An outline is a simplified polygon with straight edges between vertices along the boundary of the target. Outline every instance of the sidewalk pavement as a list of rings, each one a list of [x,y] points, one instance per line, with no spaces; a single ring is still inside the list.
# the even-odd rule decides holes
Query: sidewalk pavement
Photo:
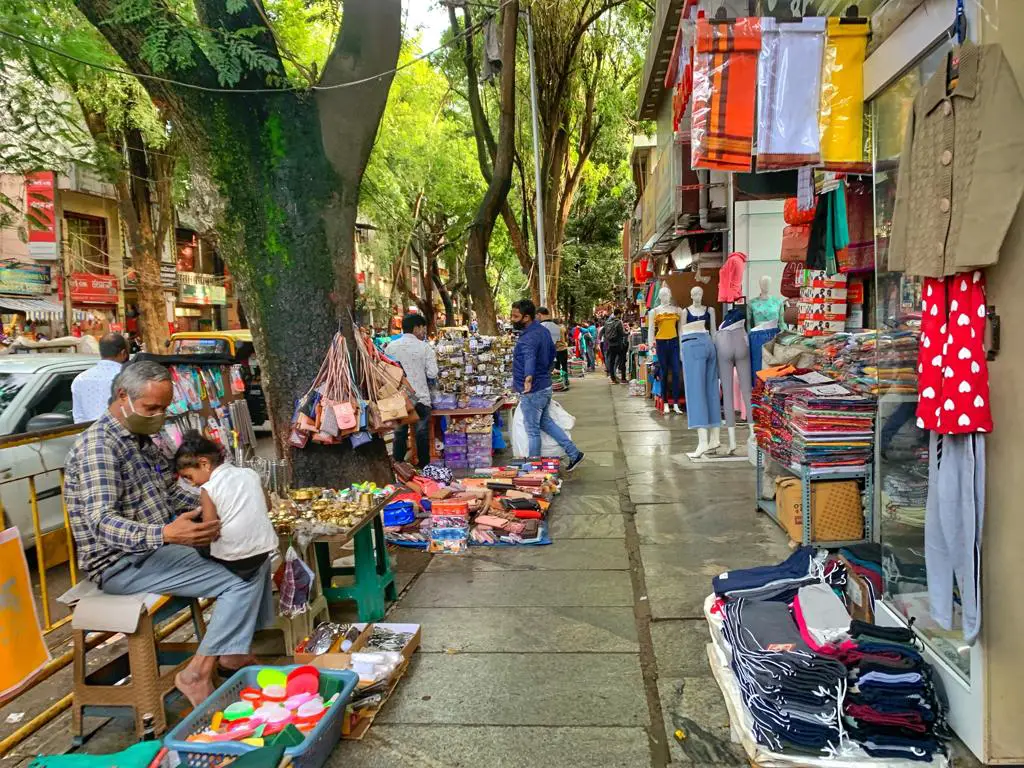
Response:
[[[789,554],[784,535],[766,518],[754,512],[753,470],[745,461],[714,468],[689,462],[684,453],[696,446],[696,434],[686,429],[685,416],[655,414],[650,401],[628,397],[625,386],[613,387],[604,377],[592,374],[557,397],[577,419],[572,435],[588,459],[567,479],[553,507],[550,529],[554,544],[540,548],[474,549],[462,556],[435,556],[389,614],[388,620],[423,624],[423,645],[408,674],[364,741],[342,744],[329,765],[386,768],[414,765],[449,766],[600,768],[615,766],[748,766],[740,750],[730,743],[727,712],[706,660],[707,629],[701,611],[713,576],[729,568],[777,562]],[[677,728],[687,736],[680,743],[672,736]]]

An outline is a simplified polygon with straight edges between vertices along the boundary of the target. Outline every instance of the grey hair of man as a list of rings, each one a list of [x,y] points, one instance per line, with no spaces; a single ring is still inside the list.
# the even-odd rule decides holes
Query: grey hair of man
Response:
[[[171,375],[166,367],[156,362],[143,360],[125,364],[112,383],[111,398],[116,399],[119,391],[123,389],[132,400],[142,396],[147,386],[151,383],[171,382]]]

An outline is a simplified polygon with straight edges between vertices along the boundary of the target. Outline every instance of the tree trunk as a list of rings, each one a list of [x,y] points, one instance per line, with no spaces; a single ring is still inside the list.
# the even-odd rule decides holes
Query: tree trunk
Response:
[[[490,183],[470,228],[465,263],[467,285],[476,314],[480,333],[487,335],[498,335],[498,329],[493,297],[486,276],[487,250],[497,217],[505,203],[511,186],[514,148],[516,47],[519,5],[518,0],[511,0],[504,8],[501,28],[503,59],[500,87],[500,119],[499,134]]]
[[[310,387],[334,334],[341,327],[354,346],[351,310],[355,300],[354,233],[359,187],[385,105],[401,41],[401,0],[344,0],[342,28],[322,75],[325,86],[366,79],[358,85],[310,92],[287,91],[242,94],[198,91],[148,79],[142,82],[182,135],[183,147],[206,165],[225,203],[223,219],[218,225],[220,250],[236,280],[260,360],[279,453],[292,456],[294,483],[341,487],[362,479],[384,484],[392,479],[383,439],[360,448],[316,445],[290,451],[287,438],[295,401]],[[147,21],[107,23],[118,0],[76,0],[77,5],[133,70],[147,73],[152,70],[139,53],[139,39],[145,39]],[[222,0],[195,0],[200,20],[209,27],[248,28],[263,25],[253,6],[228,15]],[[214,69],[196,52],[192,66],[174,73],[175,78],[216,89],[219,83]],[[239,88],[273,88],[261,74],[249,71],[239,82]],[[251,37],[277,57],[270,34]]]

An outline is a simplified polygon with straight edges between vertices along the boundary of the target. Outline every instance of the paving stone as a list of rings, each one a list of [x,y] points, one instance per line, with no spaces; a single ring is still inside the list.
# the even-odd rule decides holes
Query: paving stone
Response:
[[[552,505],[552,518],[567,515],[621,514],[621,505],[616,488],[615,494],[611,495],[585,494],[573,495],[564,493],[556,497]]]
[[[475,547],[458,557],[435,557],[427,569],[428,573],[479,571],[566,570],[628,570],[629,566],[624,541],[611,539],[568,539],[556,545],[521,547]]]
[[[669,741],[672,764],[707,767],[716,766],[749,766],[741,746],[731,743],[728,713],[720,689],[711,675],[704,677],[658,678],[658,689]],[[682,730],[686,738],[681,742],[673,737],[675,730]]]
[[[547,607],[582,606],[633,606],[632,588],[629,573],[624,571],[591,571],[584,574],[572,571],[517,571],[512,572],[438,573],[423,573],[403,599],[403,605],[413,607],[515,607],[524,606]]]
[[[635,521],[641,544],[663,544],[684,543],[697,541],[720,543],[771,540],[784,548],[788,538],[766,514],[755,512],[748,498],[726,504],[711,498],[697,498],[663,504],[637,504],[635,510]]]
[[[594,653],[638,653],[638,641],[633,607],[597,607],[517,608],[408,608],[403,603],[388,615],[388,621],[422,624],[422,651],[429,652],[553,653],[567,652]]]
[[[415,765],[430,768],[536,768],[543,765],[561,768],[633,768],[650,765],[648,739],[644,729],[611,726],[597,727],[542,727],[403,725],[389,725],[376,723],[363,741],[343,741],[326,765],[330,768],[408,768]]]
[[[548,522],[549,534],[555,544],[574,539],[624,539],[625,534],[624,523],[621,513],[617,512],[609,514],[560,514],[556,511]]]
[[[707,622],[703,619],[695,620],[672,620],[651,622],[650,629],[660,678],[704,677],[711,674],[706,653],[706,646],[709,641],[709,632]]]
[[[645,726],[648,722],[648,711],[644,693],[638,656],[630,654],[585,654],[563,653],[549,656],[533,654],[416,654],[403,684],[403,695],[392,700],[378,717],[378,722],[418,724],[589,726]]]

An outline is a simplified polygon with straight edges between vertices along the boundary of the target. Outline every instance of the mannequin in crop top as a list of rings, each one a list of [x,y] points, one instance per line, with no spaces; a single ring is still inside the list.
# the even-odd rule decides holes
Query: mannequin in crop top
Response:
[[[783,327],[784,305],[784,298],[770,295],[771,285],[771,277],[766,275],[759,279],[760,295],[750,300],[748,307],[748,323],[751,330],[763,330],[771,328],[779,328]]]
[[[682,415],[679,404],[682,392],[682,371],[679,345],[679,341],[686,319],[684,311],[676,305],[667,283],[662,283],[659,293],[658,305],[650,310],[647,317],[648,333],[648,349],[656,352],[662,373],[661,377],[664,402],[663,413],[668,414],[670,409]]]

